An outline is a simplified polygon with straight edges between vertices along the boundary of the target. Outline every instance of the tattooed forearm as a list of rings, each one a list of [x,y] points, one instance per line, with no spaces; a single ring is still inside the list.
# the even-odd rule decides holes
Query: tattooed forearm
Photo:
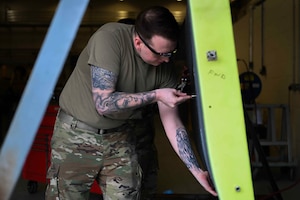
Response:
[[[117,82],[117,77],[114,73],[104,69],[95,66],[91,66],[92,80],[92,86],[93,98],[95,102],[97,111],[102,114],[109,113],[121,112],[126,110],[140,107],[151,103],[155,100],[156,94],[154,91],[139,93],[131,94],[120,92],[115,92],[115,86]]]
[[[123,111],[127,109],[131,109],[136,108],[152,103],[155,98],[155,92],[138,93],[134,94],[129,94],[118,92],[116,92],[107,97],[104,97],[95,93],[94,92],[94,97],[96,104],[97,110],[102,111],[102,113],[108,112],[110,113],[115,112],[119,112]]]
[[[195,156],[192,150],[187,133],[185,129],[184,128],[180,128],[176,130],[176,137],[179,153],[179,155],[183,161],[189,169],[194,168],[200,168]]]

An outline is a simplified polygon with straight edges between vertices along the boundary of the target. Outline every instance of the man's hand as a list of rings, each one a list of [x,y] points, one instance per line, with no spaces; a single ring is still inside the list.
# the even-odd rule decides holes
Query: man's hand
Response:
[[[200,171],[202,170],[198,171],[195,175],[195,176],[198,181],[203,187],[205,190],[214,196],[217,196],[217,194],[213,187],[213,186],[210,180],[209,173],[206,171]]]
[[[170,88],[165,88],[161,89],[157,89],[156,91],[157,97],[157,101],[159,101],[163,103],[169,107],[173,108],[178,105],[192,98],[191,95],[187,95],[187,94],[182,92],[179,90],[174,89]]]

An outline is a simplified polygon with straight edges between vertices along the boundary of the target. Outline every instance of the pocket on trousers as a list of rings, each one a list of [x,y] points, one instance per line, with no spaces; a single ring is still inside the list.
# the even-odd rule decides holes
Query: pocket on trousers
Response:
[[[59,196],[58,181],[59,165],[57,164],[51,164],[51,165],[48,169],[46,178],[49,179],[49,183],[48,183],[45,195],[46,199],[47,200],[59,200]]]
[[[58,176],[59,170],[59,166],[58,164],[54,164],[52,163],[48,169],[47,173],[47,177],[45,178],[50,179],[57,178]]]

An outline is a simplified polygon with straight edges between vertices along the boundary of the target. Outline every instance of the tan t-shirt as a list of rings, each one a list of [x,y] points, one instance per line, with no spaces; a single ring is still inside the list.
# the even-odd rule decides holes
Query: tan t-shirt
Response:
[[[116,91],[131,93],[145,92],[159,88],[174,88],[177,82],[174,67],[166,64],[156,67],[150,65],[144,62],[137,53],[134,47],[133,40],[134,26],[120,23],[108,23],[99,28],[90,39],[87,45],[81,53],[79,57],[75,68],[67,82],[60,96],[60,105],[62,109],[79,120],[84,122],[96,128],[102,128],[104,129],[116,127],[124,123],[129,119],[142,119],[142,109],[136,109],[116,114],[100,116],[96,110],[92,95],[92,85],[90,65],[92,65],[106,69],[115,73],[118,77]]]

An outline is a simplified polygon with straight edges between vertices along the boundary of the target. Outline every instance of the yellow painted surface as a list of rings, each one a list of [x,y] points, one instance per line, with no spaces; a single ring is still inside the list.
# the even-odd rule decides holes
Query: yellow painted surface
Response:
[[[194,45],[194,57],[196,60],[194,67],[198,82],[194,84],[199,87],[202,105],[201,106],[204,128],[203,135],[205,132],[206,152],[208,155],[210,168],[217,191],[221,200],[231,200],[236,199],[253,200],[254,197],[247,143],[243,110],[237,66],[231,20],[229,0],[223,0],[215,1],[207,0],[190,0],[188,5],[190,16],[193,39],[192,45]],[[212,61],[207,60],[207,51],[215,51],[217,55],[217,59]]]

